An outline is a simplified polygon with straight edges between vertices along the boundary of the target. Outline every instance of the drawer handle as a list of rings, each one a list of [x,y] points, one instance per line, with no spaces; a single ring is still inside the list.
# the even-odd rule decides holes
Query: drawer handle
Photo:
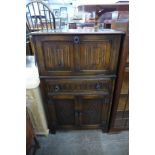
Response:
[[[75,36],[74,38],[74,42],[75,44],[79,44],[80,40],[78,36]]]
[[[54,88],[54,91],[57,92],[60,90],[60,86],[58,85],[57,84]]]
[[[97,83],[96,86],[97,91],[98,90],[101,89],[101,84]]]

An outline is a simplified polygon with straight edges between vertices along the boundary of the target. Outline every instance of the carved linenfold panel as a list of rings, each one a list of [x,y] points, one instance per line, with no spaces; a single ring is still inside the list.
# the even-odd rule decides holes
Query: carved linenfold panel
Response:
[[[110,50],[111,45],[109,41],[104,41],[106,42],[84,42],[80,44],[80,70],[105,70],[109,69],[110,65],[110,60],[111,48]]]
[[[75,104],[74,100],[70,99],[53,99],[53,102],[55,106],[56,116],[58,125],[74,125],[75,123]]]
[[[56,43],[48,42],[44,42],[43,45],[44,62],[46,70],[57,71],[72,71],[73,69],[73,54],[72,49],[73,51],[73,45],[69,43],[65,42],[67,43],[64,42],[60,44]]]
[[[81,124],[100,124],[101,120],[101,115],[102,105],[102,101],[99,99],[85,99],[81,102],[83,102],[82,105],[82,110],[81,114],[82,116],[82,120]]]
[[[45,86],[48,93],[52,93],[69,92],[73,93],[72,92],[91,91],[103,91],[109,94],[112,92],[114,81],[113,79],[97,79],[91,80],[81,79],[83,80],[77,79],[61,80],[57,80],[47,79],[49,80],[44,80],[45,82]]]
[[[85,98],[82,98],[81,103],[81,125],[99,124],[101,124],[101,122],[102,122],[106,123],[103,125],[106,125],[109,115],[108,116],[109,112],[109,111],[111,104],[110,105],[110,100],[106,100],[106,97],[102,97],[94,98],[91,99],[87,98],[83,97]],[[105,129],[105,126],[104,127]]]
[[[68,75],[70,76],[75,75],[108,74],[114,74],[116,73],[118,57],[119,53],[120,40],[121,36],[112,35],[108,35],[104,36],[100,35],[99,36],[95,35],[79,35],[78,37],[80,41],[77,45],[74,42],[74,35],[62,36],[50,35],[52,36],[46,36],[42,38],[38,37],[37,44],[38,44],[38,48],[37,49],[38,53],[39,70],[41,75],[44,76],[58,75],[59,76],[64,75]]]

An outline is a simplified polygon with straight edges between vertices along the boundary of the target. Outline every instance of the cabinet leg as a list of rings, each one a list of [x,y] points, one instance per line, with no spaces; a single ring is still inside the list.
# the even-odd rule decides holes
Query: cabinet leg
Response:
[[[105,129],[104,128],[101,129],[103,134],[104,132],[105,134]]]
[[[52,134],[56,134],[56,130],[55,129],[51,129],[50,132]]]
[[[102,133],[107,133],[108,132],[108,128],[106,127],[107,128],[103,127],[102,128]]]
[[[50,133],[52,134],[56,134],[56,126],[52,126],[50,129]]]

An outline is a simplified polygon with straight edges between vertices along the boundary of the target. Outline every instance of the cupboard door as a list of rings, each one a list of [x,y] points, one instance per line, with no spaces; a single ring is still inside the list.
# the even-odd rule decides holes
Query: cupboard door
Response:
[[[48,106],[49,112],[49,114],[51,118],[51,129],[53,125],[54,125],[59,128],[60,127],[70,127],[74,126],[76,122],[74,121],[76,121],[75,110],[75,100],[74,96],[54,96],[50,97]],[[54,112],[54,116],[53,114]]]
[[[84,97],[80,97],[80,123],[81,127],[88,127],[93,128],[100,127],[104,130],[106,130],[108,125],[109,116],[109,112],[111,107],[110,98],[105,96],[82,96]]]
[[[49,36],[39,37],[39,35],[36,39],[37,48],[36,46],[36,48],[37,52],[36,52],[40,75],[44,76],[51,75],[70,75],[74,70],[74,57],[73,42],[71,37],[69,36],[57,36],[53,35],[55,36]]]
[[[93,35],[88,36],[83,35],[85,36],[80,36],[79,53],[79,71],[83,74],[109,74],[116,73],[118,57],[119,52],[120,42],[121,36],[111,36],[113,35],[108,36],[104,35],[106,36],[98,35],[99,36]]]

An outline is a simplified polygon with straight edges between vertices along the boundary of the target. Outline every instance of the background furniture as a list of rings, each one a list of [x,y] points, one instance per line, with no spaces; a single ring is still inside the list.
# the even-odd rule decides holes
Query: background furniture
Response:
[[[67,7],[60,7],[60,28],[62,28],[62,29],[66,27],[68,23],[68,16]]]
[[[26,55],[31,55],[35,54],[31,51],[35,51],[32,49],[33,47],[32,43],[31,45],[31,40],[30,35],[29,37],[30,32],[42,30],[47,29],[45,30],[51,29],[55,29],[56,27],[55,22],[55,18],[53,13],[48,6],[44,3],[40,1],[34,0],[36,1],[32,1],[26,5]]]
[[[26,23],[26,55],[28,56],[29,55],[33,55],[32,51],[31,44],[29,36],[30,31],[28,25]]]
[[[117,77],[115,90],[112,110],[111,115],[110,131],[124,130],[129,129],[129,25],[128,21],[124,20],[116,20],[118,21],[113,21],[111,25],[112,28],[115,29],[124,31],[126,33],[122,52],[120,56],[119,68]]]
[[[27,56],[26,59],[26,92],[27,110],[29,115],[34,129],[35,134],[38,135],[48,135],[49,131],[47,125],[46,117],[42,101],[42,99],[39,86],[40,84],[39,76],[38,71],[38,69],[35,63],[35,57],[33,56]]]
[[[77,29],[77,24],[75,23],[68,23],[69,30],[70,29]]]
[[[37,140],[33,130],[33,128],[28,114],[26,110],[26,154],[28,155],[29,151],[30,153],[30,148],[31,150],[33,146],[34,148],[33,153],[33,155],[35,154],[36,150],[36,149],[40,148],[40,146],[38,140]],[[34,140],[35,144],[34,146],[32,144]]]
[[[123,31],[126,33],[124,41],[122,53],[120,55],[120,59],[118,73],[115,90],[114,93],[113,103],[110,120],[110,131],[113,131],[128,130],[129,126],[129,3],[116,3],[118,4],[108,5],[86,5],[80,6],[78,7],[79,11],[83,10],[87,12],[91,12],[96,11],[97,18],[96,16],[96,19],[100,29],[100,24],[104,23],[104,28],[119,30]]]
[[[120,12],[118,13],[124,12],[121,14],[126,15],[128,15],[129,8],[129,4],[128,2],[124,2],[122,3],[109,4],[97,5],[82,5],[78,6],[78,11],[89,12],[89,13],[94,12],[95,12],[96,16],[95,21],[96,24],[94,25],[101,25],[99,24],[104,23],[104,28],[110,29],[111,27],[111,22],[116,19],[120,19],[125,18],[120,16],[117,13]],[[127,14],[124,13],[127,11]],[[115,15],[116,12],[117,15]],[[128,18],[126,17],[125,17],[126,19]]]
[[[108,131],[109,121],[109,117],[111,109],[114,86],[115,86],[115,79],[117,75],[117,71],[119,55],[121,43],[123,32],[117,31],[99,31],[93,32],[81,30],[80,32],[76,31],[75,32],[67,30],[64,32],[46,32],[42,33],[32,32],[32,39],[35,46],[36,55],[39,71],[41,82],[41,86],[45,104],[47,108],[48,120],[49,129],[53,132],[55,132],[55,129],[86,129],[101,128],[104,132]]]
[[[49,30],[47,29],[55,29],[56,25],[55,27],[55,18],[53,13],[48,6],[44,3],[40,1],[33,1],[29,3],[26,6],[26,22],[31,32],[34,31],[36,31],[45,29]]]

